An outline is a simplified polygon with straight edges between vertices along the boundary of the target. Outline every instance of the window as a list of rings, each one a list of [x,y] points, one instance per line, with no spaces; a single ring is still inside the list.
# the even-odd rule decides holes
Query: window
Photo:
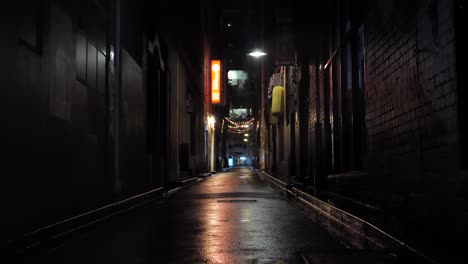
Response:
[[[100,118],[104,114],[99,112],[101,108],[99,105],[103,104],[106,82],[106,54],[107,38],[105,30],[105,22],[106,13],[104,7],[97,5],[94,0],[90,0],[86,8],[80,11],[81,14],[78,18],[78,28],[76,36],[76,78],[88,87],[88,130],[92,133],[96,133],[100,123]]]

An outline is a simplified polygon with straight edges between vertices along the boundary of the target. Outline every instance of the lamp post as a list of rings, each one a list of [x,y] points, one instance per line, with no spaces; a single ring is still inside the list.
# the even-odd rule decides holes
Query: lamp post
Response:
[[[215,141],[215,126],[216,120],[214,116],[210,115],[207,117],[208,129],[208,135],[210,143],[210,167],[210,171],[211,173],[215,173],[215,155],[214,151],[215,151],[214,145]]]
[[[255,59],[257,59],[265,56],[268,55],[266,52],[261,49],[255,49],[248,53],[247,55],[254,58]],[[256,162],[258,162],[258,158],[260,154],[261,150],[261,146],[256,149],[255,155],[256,153]],[[261,73],[262,77],[260,79],[262,83],[263,81],[263,64],[261,68]],[[263,99],[261,99],[261,102],[260,102],[262,106],[261,108],[263,109]],[[256,142],[258,147],[261,143],[260,142]],[[252,149],[250,149],[250,154],[252,154]],[[263,84],[262,86],[262,95],[263,93]],[[249,135],[245,136],[248,138]],[[257,132],[258,134],[258,129]],[[245,138],[244,140],[246,140]]]

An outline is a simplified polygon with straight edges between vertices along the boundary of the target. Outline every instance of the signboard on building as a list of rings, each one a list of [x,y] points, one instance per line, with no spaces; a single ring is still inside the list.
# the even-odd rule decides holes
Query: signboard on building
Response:
[[[226,82],[225,78],[226,72],[223,66],[223,63],[219,60],[212,60],[211,63],[211,103],[215,105],[224,106],[226,101],[226,90],[224,87]]]
[[[211,80],[212,78],[211,85],[211,100],[212,104],[220,104],[221,102],[221,64],[220,60],[212,60],[211,67]]]

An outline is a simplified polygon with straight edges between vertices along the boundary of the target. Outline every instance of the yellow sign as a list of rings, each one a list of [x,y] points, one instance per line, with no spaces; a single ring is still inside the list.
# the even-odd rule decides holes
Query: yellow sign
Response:
[[[212,91],[211,102],[214,104],[219,104],[221,101],[221,64],[220,60],[212,60],[211,66],[212,72],[211,70],[212,86]]]
[[[273,89],[272,98],[272,102],[271,113],[274,115],[279,115],[283,113],[284,107],[284,88],[281,86],[275,86]]]

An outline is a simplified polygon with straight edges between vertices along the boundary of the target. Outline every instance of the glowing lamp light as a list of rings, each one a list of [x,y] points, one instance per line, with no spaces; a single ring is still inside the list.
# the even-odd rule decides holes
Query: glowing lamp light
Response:
[[[213,64],[212,67],[212,71],[220,71],[220,65],[218,64]]]
[[[249,140],[246,138],[244,138],[243,141],[246,142]]]
[[[214,125],[216,121],[214,116],[208,116],[207,120],[208,122],[209,127],[213,129],[214,129]]]
[[[261,57],[266,55],[268,54],[264,52],[259,50],[258,50],[251,52],[247,55],[258,58],[259,57]]]
[[[247,133],[243,135],[246,137],[248,137],[250,135]]]

